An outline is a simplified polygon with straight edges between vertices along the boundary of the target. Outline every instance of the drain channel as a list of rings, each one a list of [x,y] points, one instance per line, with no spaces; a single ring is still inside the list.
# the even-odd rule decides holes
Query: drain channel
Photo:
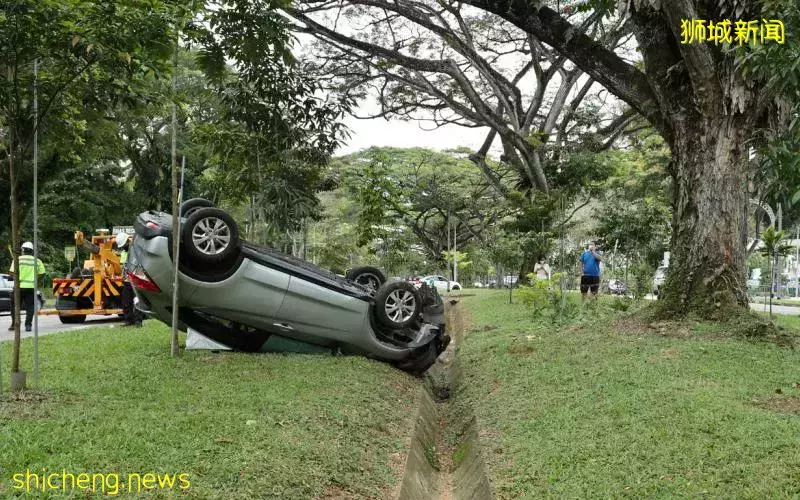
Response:
[[[399,496],[401,500],[434,499],[449,500],[492,499],[492,491],[480,449],[476,420],[471,408],[458,397],[461,379],[458,361],[458,347],[466,330],[466,313],[456,300],[451,300],[446,306],[446,320],[452,340],[447,349],[425,376],[425,382],[420,392],[418,410],[411,447],[407,460]]]

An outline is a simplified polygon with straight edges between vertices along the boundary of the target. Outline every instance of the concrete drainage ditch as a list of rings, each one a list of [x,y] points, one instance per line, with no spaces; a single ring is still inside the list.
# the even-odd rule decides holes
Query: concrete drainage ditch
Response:
[[[400,500],[442,499],[447,500],[492,499],[492,492],[478,438],[477,422],[470,406],[458,397],[463,388],[458,359],[458,347],[467,328],[463,310],[456,300],[450,300],[446,307],[448,331],[452,338],[451,344],[433,367],[429,370],[419,396],[419,402],[412,443],[407,459],[399,496]]]

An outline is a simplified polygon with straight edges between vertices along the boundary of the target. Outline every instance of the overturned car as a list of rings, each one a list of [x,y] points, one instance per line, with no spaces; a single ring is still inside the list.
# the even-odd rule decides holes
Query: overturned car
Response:
[[[189,328],[236,350],[252,352],[328,352],[363,355],[391,363],[401,369],[417,374],[427,371],[451,339],[445,334],[444,305],[436,290],[426,287],[418,290],[405,281],[388,282],[378,269],[367,267],[352,269],[345,278],[300,259],[242,241],[236,223],[229,214],[202,198],[183,202],[180,211],[179,289],[178,312],[179,326],[184,331]],[[172,215],[149,210],[140,214],[135,223],[136,237],[129,256],[129,278],[137,296],[137,309],[168,324],[172,317]]]

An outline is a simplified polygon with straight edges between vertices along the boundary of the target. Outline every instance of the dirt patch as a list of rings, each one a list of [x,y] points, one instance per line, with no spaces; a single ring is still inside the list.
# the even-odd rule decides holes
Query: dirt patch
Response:
[[[615,319],[611,324],[612,326],[617,332],[625,334],[639,335],[652,334],[655,330],[645,321],[640,318],[633,316],[625,316]]]
[[[678,359],[680,356],[680,352],[676,348],[672,347],[671,348],[663,349],[660,354],[648,358],[648,361],[652,363],[657,363],[661,361]]]
[[[31,390],[24,390],[26,391],[13,392],[9,392],[0,397],[0,402],[4,402],[22,404],[29,404],[34,405],[51,399],[52,395],[47,392]]]
[[[327,486],[323,495],[317,498],[328,500],[344,500],[353,498],[354,496],[352,493],[346,490],[335,484],[332,484]]]
[[[664,349],[662,352],[663,356],[670,359],[678,358],[680,354],[679,355],[679,351],[676,348],[672,347],[673,348]]]
[[[22,392],[4,393],[0,398],[0,422],[4,420],[36,420],[50,417],[53,405],[65,406],[73,403],[83,398],[71,393],[52,393],[41,391],[27,390]]]
[[[681,320],[673,321],[657,321],[651,322],[635,315],[618,318],[611,323],[616,332],[627,335],[643,336],[645,335],[666,337],[684,339],[688,339],[699,334],[695,330],[695,322]],[[710,332],[703,332],[703,338],[724,338]]]
[[[535,353],[536,351],[531,345],[518,342],[514,342],[508,349],[508,354],[512,356],[527,356]]]
[[[230,358],[229,356],[225,356],[218,353],[208,355],[204,355],[198,358],[198,361],[208,364],[215,364],[223,362],[227,362]]]
[[[787,395],[781,394],[776,394],[772,396],[751,398],[751,401],[754,405],[765,410],[781,413],[791,413],[800,414],[800,396]]]

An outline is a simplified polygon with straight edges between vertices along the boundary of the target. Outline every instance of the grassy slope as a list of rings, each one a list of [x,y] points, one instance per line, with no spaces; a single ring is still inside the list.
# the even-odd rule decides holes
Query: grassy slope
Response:
[[[698,331],[679,339],[670,331],[651,333],[625,332],[601,317],[605,306],[584,313],[580,326],[556,328],[546,321],[534,322],[519,303],[509,307],[506,294],[481,293],[463,301],[471,313],[473,327],[460,350],[468,393],[482,427],[481,434],[496,494],[503,497],[555,495],[568,497],[632,495],[639,496],[697,495],[762,497],[800,494],[800,416],[788,410],[800,408],[800,391],[793,386],[798,379],[799,353],[773,344],[711,338]],[[780,319],[784,325],[800,329],[797,319]]]
[[[418,384],[413,378],[387,365],[357,357],[186,353],[178,360],[170,360],[168,331],[164,326],[151,321],[142,329],[102,328],[41,338],[42,386],[48,397],[42,402],[0,401],[0,497],[11,492],[11,475],[27,468],[52,471],[119,473],[122,480],[127,472],[190,473],[190,496],[202,498],[302,498],[337,493],[352,497],[382,497],[398,483],[397,471],[405,460],[405,439],[410,437]],[[25,341],[23,367],[31,367],[32,343]],[[10,357],[10,342],[0,344],[5,371]],[[7,390],[8,372],[1,373]]]

